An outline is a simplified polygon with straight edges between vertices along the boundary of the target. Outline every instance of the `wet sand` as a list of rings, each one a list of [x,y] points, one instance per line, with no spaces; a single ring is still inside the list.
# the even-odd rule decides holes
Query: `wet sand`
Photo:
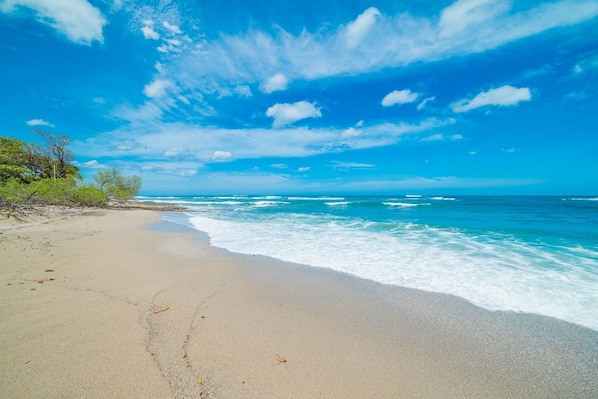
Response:
[[[204,235],[159,223],[159,212],[137,209],[96,211],[49,221],[42,218],[26,225],[0,221],[0,385],[3,398],[202,398],[598,398],[598,332],[551,318],[508,312],[488,312],[456,297],[378,284],[331,271],[290,264],[258,256],[241,256],[210,247]]]

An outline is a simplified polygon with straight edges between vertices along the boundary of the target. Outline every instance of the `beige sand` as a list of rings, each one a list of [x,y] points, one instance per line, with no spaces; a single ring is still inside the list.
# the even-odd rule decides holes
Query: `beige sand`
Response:
[[[332,272],[256,257],[235,255],[208,246],[200,233],[172,232],[143,227],[157,222],[159,213],[147,210],[113,210],[14,227],[0,222],[0,393],[1,398],[506,398],[598,398],[598,332],[545,317],[482,310],[454,297],[381,285]]]

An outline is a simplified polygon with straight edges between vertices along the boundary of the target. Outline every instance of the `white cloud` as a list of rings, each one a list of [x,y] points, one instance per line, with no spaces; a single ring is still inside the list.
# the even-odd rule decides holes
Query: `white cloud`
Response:
[[[275,164],[271,164],[270,167],[277,169],[287,169],[288,167],[288,165],[284,163],[279,163]]]
[[[73,163],[75,166],[93,169],[104,169],[108,168],[108,165],[102,164],[100,163],[96,160],[90,160],[90,161],[79,163],[81,162],[74,161]]]
[[[213,161],[214,160],[223,160],[231,158],[232,156],[231,152],[218,150],[217,152],[216,150],[212,156]]]
[[[195,158],[189,148],[185,146],[176,146],[168,148],[164,153],[163,156],[167,158],[171,158],[181,160],[191,160]]]
[[[502,0],[459,0],[442,10],[438,24],[441,37],[452,36],[468,29],[475,29],[475,27],[488,22],[506,12],[510,9],[510,2]]]
[[[377,13],[372,9],[367,10],[354,20],[336,27],[325,26],[312,32],[303,30],[295,35],[278,26],[274,33],[255,29],[236,35],[223,34],[214,40],[207,40],[198,33],[194,46],[163,62],[168,63],[169,78],[181,86],[188,87],[200,93],[221,95],[240,85],[250,86],[261,83],[261,90],[268,92],[285,89],[295,80],[312,80],[329,77],[355,75],[406,66],[418,62],[428,62],[482,52],[559,27],[582,23],[598,16],[598,3],[594,0],[557,0],[536,5],[525,5],[512,8],[509,0],[460,0],[429,18],[411,15],[405,12],[392,15]],[[282,72],[284,77],[273,78]],[[356,47],[347,46],[352,42]]]
[[[234,92],[240,96],[247,97],[251,97],[254,95],[253,94],[249,86],[245,85],[240,85],[234,88]]]
[[[513,147],[514,148],[503,149],[504,152],[509,153],[514,153],[518,150],[517,149]]]
[[[524,101],[530,101],[532,97],[529,88],[518,88],[508,85],[493,89],[491,89],[485,92],[481,92],[472,99],[462,99],[451,104],[453,111],[458,113],[467,112],[485,106],[513,106]]]
[[[306,172],[312,169],[310,168],[312,167],[307,166],[305,167],[300,167],[296,170],[299,172]]]
[[[404,89],[399,91],[395,90],[386,95],[381,102],[383,106],[388,107],[397,104],[401,104],[412,103],[418,98],[419,94],[412,92],[408,89]]]
[[[456,134],[452,135],[447,138],[445,135],[441,134],[433,134],[435,135],[428,136],[421,139],[421,141],[440,141],[449,140],[454,141],[463,139],[463,136],[460,134]]]
[[[176,172],[177,175],[183,177],[189,177],[194,176],[197,174],[197,170],[195,169],[178,169]]]
[[[337,169],[342,169],[346,170],[351,169],[364,169],[373,168],[377,165],[372,164],[362,163],[353,162],[331,161],[330,164],[332,168]]]
[[[365,36],[369,33],[376,22],[376,20],[381,14],[379,10],[375,7],[371,7],[366,10],[353,21],[347,25],[345,34],[346,40],[346,46],[351,49],[357,47],[363,40]]]
[[[163,79],[157,79],[152,82],[148,84],[144,87],[143,93],[148,97],[152,98],[156,98],[163,97],[166,93],[167,89],[173,85],[171,81]]]
[[[25,123],[30,126],[44,126],[55,127],[55,125],[42,119],[32,119],[25,122]]]
[[[421,141],[441,141],[445,139],[444,135],[440,134],[435,134],[421,139]]]
[[[86,0],[4,0],[0,5],[0,11],[7,13],[15,12],[20,7],[26,7],[35,11],[38,22],[42,23],[51,27],[65,36],[71,41],[76,43],[89,45],[94,41],[103,42],[103,27],[107,21],[100,11]]]
[[[344,152],[350,150],[374,148],[396,144],[403,141],[417,141],[423,136],[433,134],[435,129],[456,123],[454,119],[443,119],[429,118],[413,124],[405,123],[385,123],[360,127],[360,136],[343,139],[339,138],[345,129],[325,128],[312,129],[305,127],[286,126],[274,131],[270,128],[234,129],[188,125],[183,122],[164,123],[153,120],[143,121],[139,120],[131,124],[126,124],[114,131],[102,134],[85,142],[75,141],[71,148],[78,156],[90,158],[110,157],[115,155],[115,151],[126,151],[128,155],[141,156],[147,162],[165,161],[164,154],[174,147],[186,147],[196,160],[206,160],[213,159],[215,149],[224,149],[233,154],[235,159],[256,159],[263,158],[306,157],[323,154]]]
[[[596,69],[598,69],[598,55],[597,55],[590,57],[583,60],[575,65],[573,69],[575,73],[581,73]]]
[[[477,154],[477,151],[473,150],[471,151],[469,151],[468,154],[471,155],[472,155],[472,156]]]
[[[263,82],[260,88],[263,92],[267,94],[275,91],[279,91],[286,90],[288,84],[288,80],[285,75],[281,73],[277,73],[277,74],[269,78]]]
[[[163,24],[164,27],[174,34],[181,34],[182,32],[179,26],[173,25],[166,21],[164,21]]]
[[[353,127],[350,127],[342,132],[340,136],[341,139],[346,139],[354,137],[358,137],[362,133],[360,130]]]
[[[301,101],[292,104],[286,103],[282,104],[278,103],[267,109],[266,116],[274,118],[272,126],[276,128],[291,124],[299,120],[310,118],[321,117],[322,115],[320,109],[315,106],[315,103],[310,103],[306,101]]]
[[[435,100],[435,96],[430,97],[426,98],[419,103],[417,107],[417,109],[418,111],[424,108],[427,104],[427,103]]]
[[[160,36],[152,27],[148,26],[143,26],[141,29],[143,34],[146,39],[157,40],[161,37]]]

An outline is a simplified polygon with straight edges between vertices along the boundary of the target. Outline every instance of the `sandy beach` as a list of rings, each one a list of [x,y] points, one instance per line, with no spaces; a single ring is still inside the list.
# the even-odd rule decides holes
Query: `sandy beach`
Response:
[[[316,269],[257,256],[236,255],[210,246],[205,235],[161,222],[155,209],[97,210],[78,215],[65,214],[51,220],[42,217],[28,223],[0,221],[0,398],[598,398],[598,332],[549,317],[482,310],[457,297],[379,284],[323,269]]]

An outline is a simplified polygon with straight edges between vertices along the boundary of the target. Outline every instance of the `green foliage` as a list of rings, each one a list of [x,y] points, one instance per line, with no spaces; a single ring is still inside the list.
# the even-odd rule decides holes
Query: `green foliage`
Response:
[[[11,178],[0,183],[0,204],[2,208],[12,208],[17,205],[21,205],[29,203],[34,193],[33,188],[29,185],[22,183],[18,178]]]
[[[74,189],[72,193],[73,199],[77,204],[81,206],[98,207],[102,207],[107,203],[108,199],[106,195],[97,187],[92,184],[88,183],[84,183]]]
[[[25,215],[37,204],[59,205],[105,206],[109,199],[121,202],[125,202],[133,198],[141,188],[141,178],[137,176],[125,177],[116,169],[101,171],[94,176],[97,186],[90,183],[76,184],[81,179],[77,167],[70,163],[75,157],[67,147],[72,142],[68,137],[34,129],[33,131],[44,141],[45,145],[29,144],[15,138],[0,137],[0,212],[9,215]]]
[[[72,193],[76,185],[74,179],[70,178],[63,179],[41,179],[33,182],[29,185],[34,193],[34,198],[35,202],[53,205],[69,205],[73,202]]]
[[[16,139],[4,137],[0,137],[0,182],[13,178],[23,181],[31,181],[31,178],[29,170],[26,165],[27,164],[26,153],[26,145],[23,141]]]
[[[100,190],[109,198],[121,202],[125,202],[133,198],[140,190],[142,183],[142,179],[138,176],[125,177],[115,168],[103,171],[100,171],[93,176],[94,180],[98,185]]]

